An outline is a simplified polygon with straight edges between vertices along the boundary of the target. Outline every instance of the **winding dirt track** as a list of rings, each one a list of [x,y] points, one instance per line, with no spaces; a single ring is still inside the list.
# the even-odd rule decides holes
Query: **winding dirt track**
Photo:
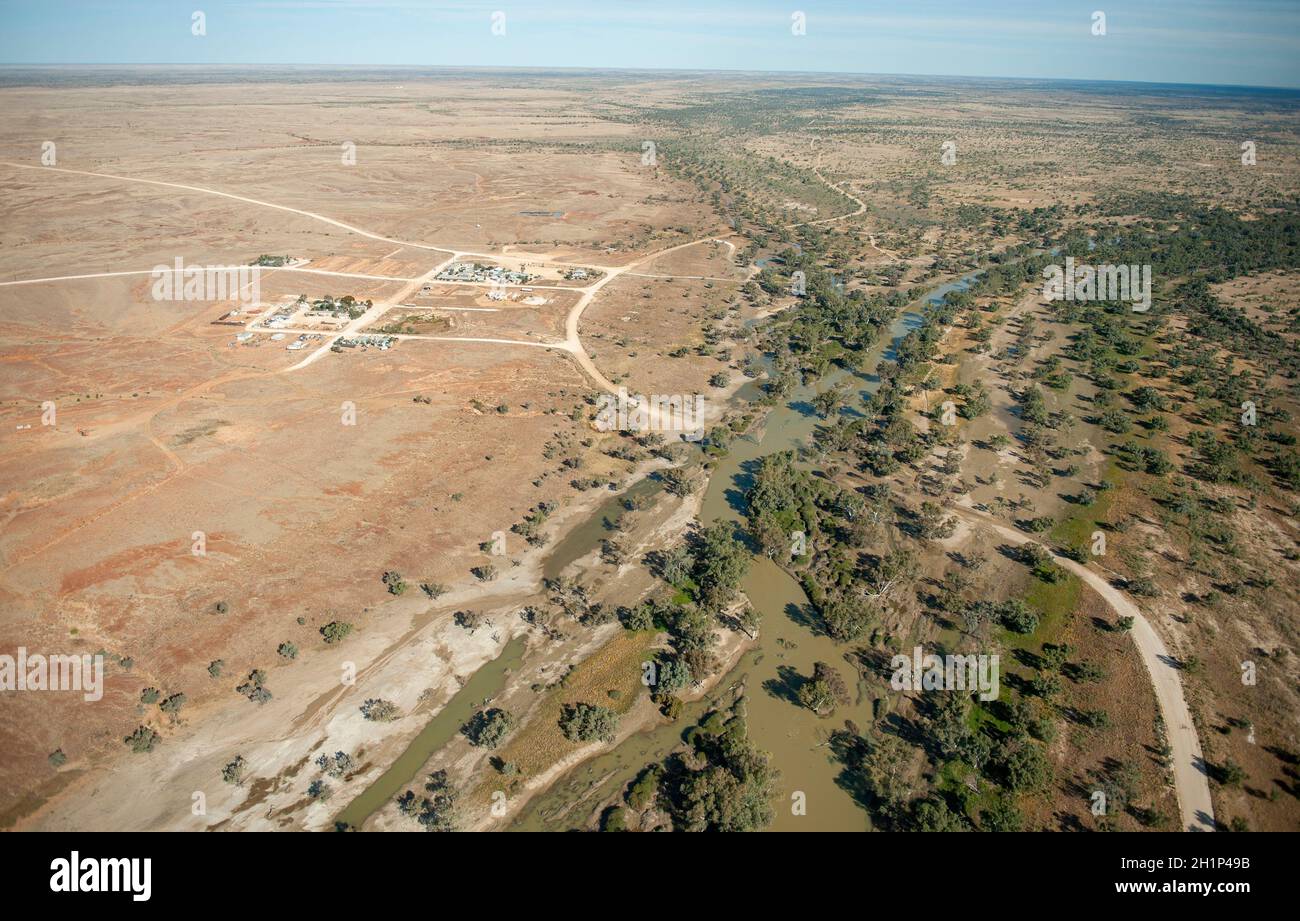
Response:
[[[566,341],[563,347],[572,353],[576,361],[596,383],[610,393],[617,393],[617,387],[602,374],[588,355],[579,338],[578,325],[581,315],[599,290],[617,277],[640,265],[676,251],[705,242],[716,241],[730,246],[734,253],[734,245],[711,236],[675,245],[646,255],[622,267],[605,269],[606,273],[602,278],[588,288],[570,310],[566,318]]]
[[[399,240],[379,235],[320,214],[270,202],[202,187],[164,181],[87,171],[5,161],[0,161],[0,165],[18,168],[85,176],[117,181],[132,182],[211,195],[304,216],[365,237],[402,246],[442,252],[452,254],[451,249],[422,243]]]
[[[1183,826],[1187,830],[1214,830],[1213,810],[1205,764],[1196,730],[1185,700],[1176,662],[1136,605],[1095,572],[1059,555],[1056,561],[1092,587],[1120,615],[1134,618],[1132,635],[1151,678],[1173,753],[1173,773]],[[399,301],[463,253],[452,248],[391,238],[312,212],[257,199],[186,184],[78,170],[2,161],[0,165],[135,183],[211,195],[303,216],[372,239],[445,254],[450,257],[418,279],[400,279],[409,282],[400,293],[347,326],[340,336],[361,328],[394,303]],[[603,389],[614,393],[618,388],[601,373],[584,349],[578,334],[579,318],[598,292],[613,279],[664,254],[714,240],[734,249],[734,244],[711,235],[650,253],[622,267],[600,267],[606,274],[587,288],[567,315],[565,342],[541,343],[491,339],[456,340],[553,347],[570,352],[586,374]],[[954,505],[953,511],[1018,545],[1031,542],[1032,538],[972,509]],[[857,203],[857,211],[833,218],[804,222],[807,226],[829,223],[862,214],[865,203],[816,174],[823,183]],[[286,371],[303,367],[321,358],[337,337]],[[8,282],[18,284],[132,273],[125,272]],[[554,262],[544,257],[533,257],[542,262]]]
[[[1054,554],[1057,563],[1082,580],[1108,603],[1118,615],[1133,618],[1134,625],[1130,633],[1148,672],[1166,728],[1166,733],[1172,752],[1172,768],[1183,829],[1189,831],[1215,831],[1215,824],[1207,770],[1198,735],[1184,696],[1177,662],[1135,603],[1095,571],[1070,559]],[[1007,526],[991,516],[962,505],[952,505],[950,510],[972,523],[986,528],[1016,545],[1036,542],[1033,537]]]
[[[840,186],[846,184],[849,180],[837,184],[831,182],[820,173],[820,161],[821,157],[819,148],[817,155],[816,164],[811,170],[819,181],[832,191],[844,196],[854,202],[857,206],[854,211],[832,217],[793,223],[785,226],[787,230],[807,226],[818,226],[834,223],[861,215],[867,210],[866,203],[856,195]],[[904,260],[898,253],[882,248],[877,244],[874,234],[868,233],[868,240],[871,247],[881,254],[899,261]]]

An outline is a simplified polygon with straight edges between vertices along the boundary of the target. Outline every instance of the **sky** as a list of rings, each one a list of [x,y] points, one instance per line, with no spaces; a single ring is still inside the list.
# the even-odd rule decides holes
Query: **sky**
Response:
[[[1300,87],[1300,0],[789,0],[334,0],[0,0],[0,64],[293,64],[335,66],[465,66],[744,70],[1026,77],[1289,87]],[[195,34],[194,12],[202,12],[205,34]]]

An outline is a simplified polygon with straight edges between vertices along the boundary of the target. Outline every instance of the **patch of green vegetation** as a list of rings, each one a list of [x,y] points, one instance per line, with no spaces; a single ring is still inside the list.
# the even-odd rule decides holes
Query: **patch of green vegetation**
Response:
[[[1082,583],[1075,575],[1066,572],[1065,578],[1055,583],[1048,583],[1035,579],[1024,596],[1024,602],[1043,613],[1037,630],[1028,637],[1021,637],[1009,633],[1006,641],[1009,646],[1017,646],[1017,640],[1027,646],[1037,646],[1044,643],[1057,642],[1067,622],[1068,617],[1076,608],[1080,598]]]
[[[963,760],[953,759],[944,763],[935,780],[934,789],[943,794],[950,800],[961,804],[963,813],[973,822],[977,821],[981,810],[989,808],[1002,796],[995,786],[986,782],[980,784],[980,789],[977,793],[967,785],[967,777],[980,774]],[[979,708],[973,707],[972,712]]]
[[[1110,484],[1111,488],[1101,490],[1092,504],[1088,506],[1071,503],[1063,516],[1050,531],[1049,535],[1055,546],[1069,548],[1090,547],[1093,532],[1098,529],[1098,522],[1105,521],[1117,495],[1124,486],[1127,479],[1125,472],[1119,469],[1112,457],[1107,459],[1102,472],[1101,481]]]

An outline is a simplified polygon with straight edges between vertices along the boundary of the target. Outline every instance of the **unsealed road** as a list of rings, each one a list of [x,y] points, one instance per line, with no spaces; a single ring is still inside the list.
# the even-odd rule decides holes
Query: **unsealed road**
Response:
[[[1130,632],[1150,677],[1172,752],[1172,766],[1176,792],[1180,808],[1182,829],[1190,831],[1215,831],[1215,824],[1207,770],[1197,732],[1184,697],[1178,664],[1135,603],[1096,572],[1070,559],[1054,554],[1057,563],[1078,577],[1101,596],[1118,615],[1133,618],[1134,626]],[[1016,545],[1036,542],[1033,537],[1003,524],[993,517],[964,506],[954,505],[951,510],[970,522],[987,528]]]

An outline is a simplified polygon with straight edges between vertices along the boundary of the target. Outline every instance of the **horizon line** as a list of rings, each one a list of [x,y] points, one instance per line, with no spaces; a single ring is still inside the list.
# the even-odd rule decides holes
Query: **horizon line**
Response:
[[[0,69],[43,68],[166,68],[189,69],[216,68],[314,68],[325,72],[355,70],[472,70],[514,72],[558,71],[624,73],[649,73],[767,74],[780,76],[867,77],[890,77],[1064,83],[1084,84],[1097,83],[1137,86],[1279,91],[1300,93],[1300,84],[1288,85],[1198,83],[1091,78],[895,72],[774,70],[723,68],[679,68],[554,65],[508,66],[485,64],[350,64],[303,62],[159,62],[0,62]]]

